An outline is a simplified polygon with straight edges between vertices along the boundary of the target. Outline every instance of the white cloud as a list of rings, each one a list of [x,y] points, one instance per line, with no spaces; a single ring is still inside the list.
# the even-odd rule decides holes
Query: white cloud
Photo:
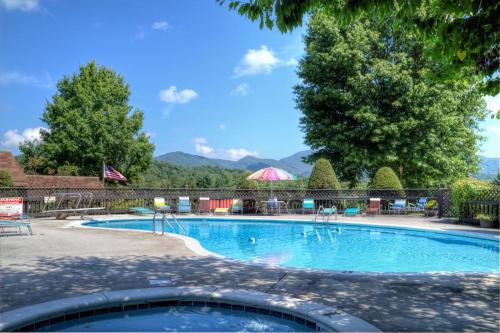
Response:
[[[497,96],[487,96],[483,97],[487,105],[487,108],[491,111],[495,113],[499,112],[500,110],[500,94],[495,95]]]
[[[206,138],[200,137],[198,137],[193,139],[193,143],[195,144],[195,149],[197,153],[207,156],[211,154],[214,150],[213,148],[207,145],[206,146],[207,142]]]
[[[499,126],[491,125],[486,128],[487,130],[488,131],[497,135],[500,135],[500,124]]]
[[[231,91],[231,95],[239,96],[243,96],[247,95],[250,91],[250,86],[246,83],[240,83],[236,88]]]
[[[171,86],[167,89],[161,90],[159,94],[160,99],[165,103],[178,104],[185,104],[198,97],[198,95],[195,91],[190,89],[185,89],[178,92],[176,86]]]
[[[40,131],[43,130],[47,131],[47,129],[42,127],[36,127],[34,128],[27,128],[21,133],[16,129],[6,131],[3,135],[3,139],[0,144],[3,148],[11,149],[15,149],[22,143],[27,141],[31,141],[40,140],[41,136]]]
[[[6,86],[16,84],[25,85],[29,85],[42,88],[53,88],[54,84],[51,77],[48,73],[45,73],[44,77],[38,77],[31,75],[25,75],[15,71],[8,72],[0,71],[0,85]]]
[[[168,29],[169,28],[169,24],[165,21],[157,21],[152,24],[152,29],[155,30],[160,30],[164,31]]]
[[[241,60],[240,65],[235,68],[234,72],[237,77],[249,75],[255,75],[264,73],[269,75],[273,69],[277,66],[280,61],[275,55],[273,51],[268,49],[264,44],[260,49],[249,49]]]
[[[255,151],[250,151],[243,148],[232,148],[225,151],[225,155],[227,159],[232,160],[238,160],[246,156],[258,156],[258,153]]]
[[[253,156],[258,156],[258,153],[255,151],[250,151],[244,148],[217,149],[214,148],[208,145],[207,139],[202,137],[198,137],[193,139],[193,143],[195,144],[195,151],[200,154],[206,157],[223,159],[236,161],[248,155]]]
[[[225,130],[226,129],[226,125],[224,124],[220,124],[219,127],[220,130]]]
[[[276,67],[291,66],[296,66],[298,62],[295,58],[285,61],[276,56],[274,52],[264,45],[259,49],[249,49],[240,61],[240,63],[234,70],[235,77],[263,74],[270,74]]]
[[[0,0],[0,1],[5,8],[9,10],[15,10],[28,11],[37,10],[39,7],[39,1],[37,0]]]

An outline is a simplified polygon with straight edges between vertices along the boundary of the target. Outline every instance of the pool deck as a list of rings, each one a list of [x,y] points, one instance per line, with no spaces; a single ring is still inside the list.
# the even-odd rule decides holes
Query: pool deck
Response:
[[[366,320],[384,331],[412,332],[433,331],[455,331],[498,332],[500,328],[500,274],[370,274],[317,271],[255,265],[211,256],[202,256],[189,249],[181,239],[142,232],[67,227],[72,220],[37,219],[32,221],[34,236],[0,236],[0,312],[55,299],[103,291],[139,288],[150,288],[168,286],[207,286],[221,288],[249,289],[267,293],[289,296],[324,303]],[[498,230],[486,230],[475,227],[455,224],[451,221],[419,217],[380,216],[349,218],[339,217],[338,221],[468,232],[477,235],[499,236]],[[311,220],[311,216],[292,215],[272,218],[277,219],[300,219]],[[102,218],[113,218],[108,214]]]

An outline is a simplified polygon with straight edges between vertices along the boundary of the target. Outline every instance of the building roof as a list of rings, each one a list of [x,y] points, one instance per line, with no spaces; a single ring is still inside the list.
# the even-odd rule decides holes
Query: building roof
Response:
[[[69,176],[58,176],[36,175],[26,175],[29,187],[37,187],[64,188],[103,188],[103,184],[98,177]]]
[[[10,173],[16,187],[37,187],[60,188],[103,188],[103,184],[98,177],[70,176],[59,176],[37,175],[25,175],[23,170],[11,152],[5,151],[0,151],[0,170],[6,170]]]
[[[24,187],[28,186],[28,181],[25,175],[23,170],[19,164],[14,156],[8,151],[0,151],[0,170],[6,170],[11,176],[15,185],[18,187]]]

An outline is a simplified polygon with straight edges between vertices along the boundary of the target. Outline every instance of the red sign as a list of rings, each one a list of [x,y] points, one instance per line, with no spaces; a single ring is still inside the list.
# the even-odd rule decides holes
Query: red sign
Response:
[[[7,197],[5,198],[0,198],[0,216],[19,216],[23,214],[23,198],[21,197]]]

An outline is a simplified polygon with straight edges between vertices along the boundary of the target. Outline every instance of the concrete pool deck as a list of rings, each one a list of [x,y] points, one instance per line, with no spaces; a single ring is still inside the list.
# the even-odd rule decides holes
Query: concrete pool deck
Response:
[[[70,221],[47,219],[32,220],[34,235],[0,237],[0,312],[55,299],[111,290],[173,286],[198,286],[245,289],[286,296],[324,303],[363,319],[384,331],[475,331],[499,332],[500,275],[495,274],[347,274],[338,272],[316,271],[259,266],[210,256],[197,255],[184,245],[181,239],[140,232],[65,227]],[[339,221],[460,231],[498,236],[498,230],[486,230],[474,227],[454,224],[450,221],[416,217],[383,216],[377,217],[340,218]],[[299,216],[277,217],[287,219],[311,219],[311,215]],[[102,218],[113,218],[108,214]]]

